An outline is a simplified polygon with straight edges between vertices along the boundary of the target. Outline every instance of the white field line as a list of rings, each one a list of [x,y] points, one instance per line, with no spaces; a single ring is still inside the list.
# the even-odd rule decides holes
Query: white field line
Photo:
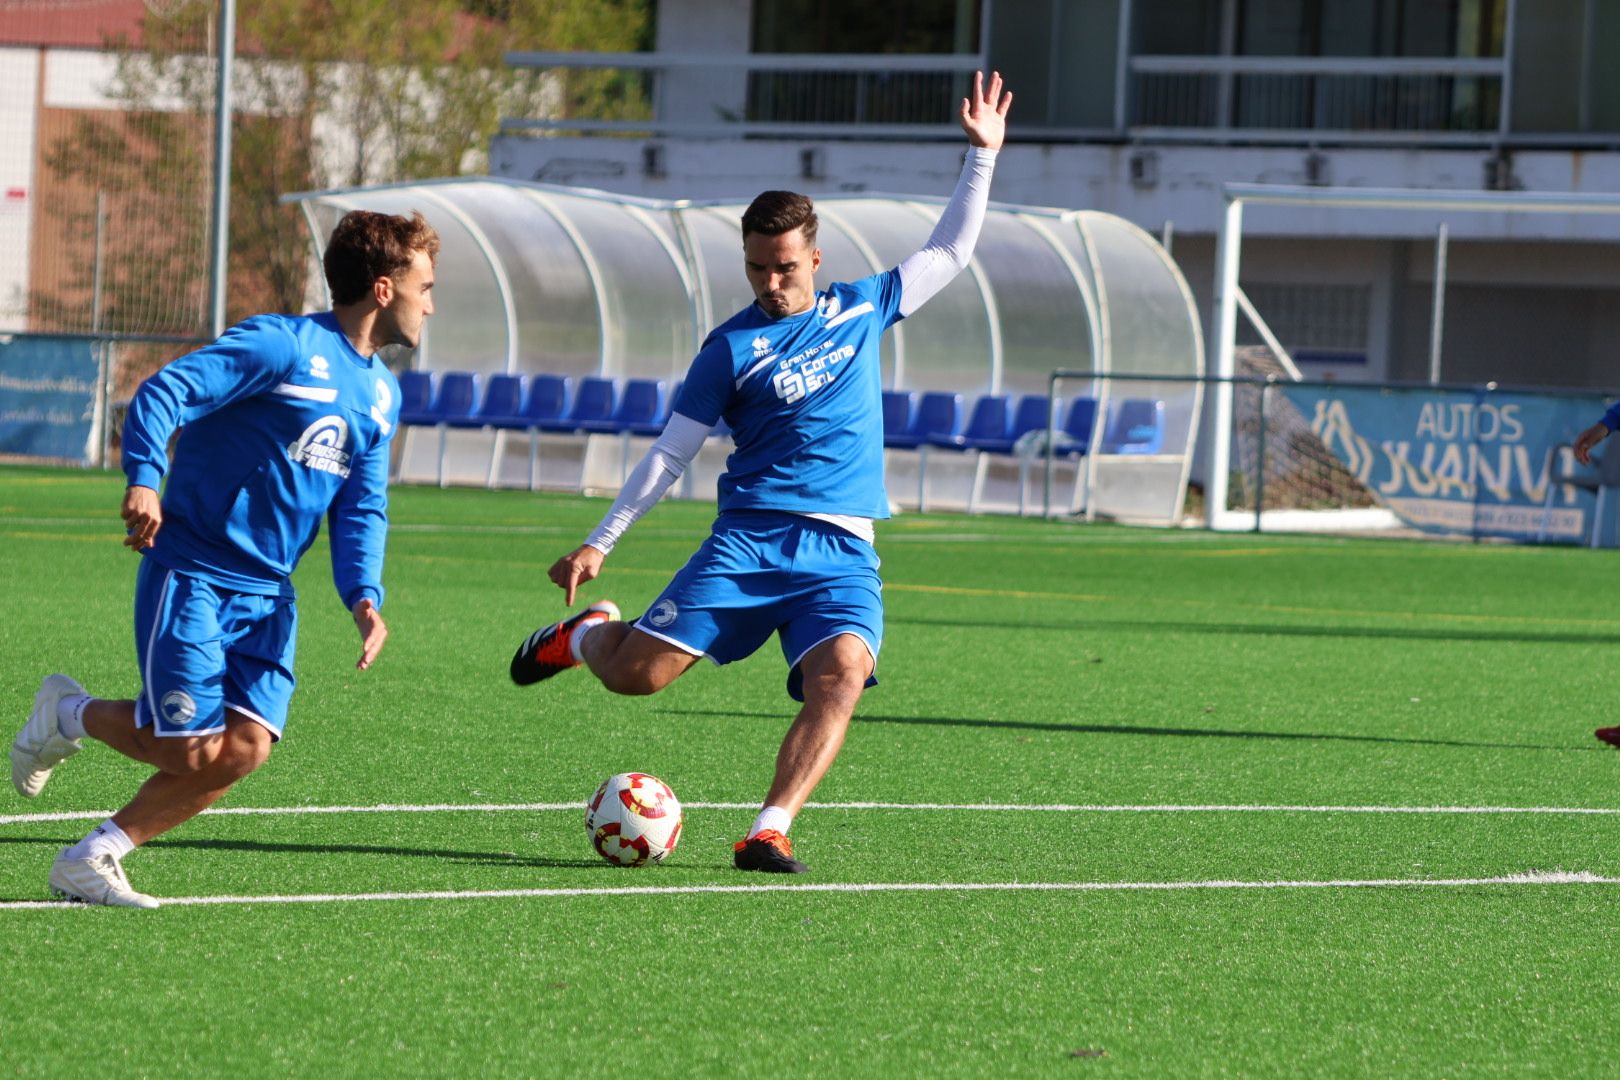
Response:
[[[258,896],[233,895],[162,898],[162,906],[201,906],[257,904],[304,904],[414,900],[451,900],[715,894],[937,892],[1092,892],[1389,888],[1450,888],[1487,886],[1618,885],[1620,878],[1600,876],[1586,872],[1528,871],[1524,873],[1486,877],[1431,879],[1371,879],[1144,882],[859,883],[644,886],[357,893],[353,894],[277,894]],[[56,901],[0,901],[0,910],[82,907],[86,905]]]
[[[809,802],[804,809],[835,810],[880,810],[934,812],[1051,813],[1280,813],[1313,814],[1513,815],[1519,814],[1620,816],[1620,807],[1311,805],[1299,804],[1032,804],[853,802]],[[253,816],[328,814],[583,811],[584,801],[505,804],[388,804],[341,806],[267,807],[227,807],[203,811],[208,816]],[[103,819],[115,813],[109,809],[45,813],[0,815],[0,825]],[[683,808],[703,810],[758,810],[758,802],[686,802]]]

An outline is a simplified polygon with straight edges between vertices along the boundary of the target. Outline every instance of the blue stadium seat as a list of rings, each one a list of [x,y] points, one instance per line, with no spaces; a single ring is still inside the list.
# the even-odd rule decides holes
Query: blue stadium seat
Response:
[[[479,377],[476,373],[453,371],[441,373],[437,380],[437,388],[429,407],[416,423],[437,425],[438,431],[437,482],[440,487],[447,486],[444,469],[448,426],[465,420],[473,414],[478,399]]]
[[[440,374],[438,389],[430,409],[442,425],[469,418],[474,411],[478,398],[479,377],[476,373],[453,371]]]
[[[661,432],[668,416],[666,383],[661,379],[633,378],[625,381],[616,406],[608,417],[598,420],[585,420],[580,424],[581,430],[596,433],[620,433],[646,435],[656,435]]]
[[[932,391],[922,393],[914,419],[906,430],[886,437],[886,445],[897,448],[923,448],[931,436],[954,436],[961,431],[962,396],[956,393]]]
[[[1015,409],[1014,418],[1009,433],[1007,446],[994,452],[1010,453],[1019,439],[1034,431],[1044,431],[1048,426],[1053,404],[1050,398],[1044,394],[1029,394],[1021,397]],[[1061,410],[1061,401],[1057,407]]]
[[[516,420],[521,407],[523,390],[523,377],[515,374],[494,374],[487,377],[484,384],[484,392],[476,410],[466,415],[447,416],[446,422],[450,427],[463,428],[494,426],[516,426],[505,421]]]
[[[1143,399],[1123,399],[1111,412],[1110,421],[1105,430],[1101,448],[1102,452],[1114,454],[1156,454],[1162,451],[1164,435],[1163,401]]]
[[[911,427],[915,406],[915,396],[912,392],[897,390],[883,390],[882,395],[882,411],[885,446],[893,446],[892,438],[905,435]]]
[[[1012,423],[1012,405],[1008,395],[983,395],[976,400],[965,428],[958,434],[931,433],[925,437],[928,445],[964,451],[983,450],[1005,443]]]
[[[961,433],[962,413],[962,395],[950,392],[931,391],[921,394],[916,412],[911,423],[905,431],[885,436],[885,446],[901,449],[914,448],[918,453],[918,495],[917,504],[919,511],[926,511],[926,495],[927,459],[931,438],[952,438]]]
[[[483,378],[483,395],[475,410],[468,414],[447,416],[444,422],[447,429],[500,429],[526,426],[519,415],[524,389],[524,378],[516,374],[496,373]],[[498,453],[502,446],[498,439],[491,439],[489,446],[489,457],[486,473],[486,486],[494,486],[498,465]],[[441,453],[445,441],[441,438]]]
[[[552,374],[537,374],[530,376],[527,396],[519,414],[525,428],[549,431],[568,430],[565,419],[573,401],[573,379],[567,376]]]
[[[572,430],[564,419],[572,403],[573,380],[569,376],[541,373],[527,377],[527,390],[517,414],[498,426],[527,430],[529,435],[528,487],[534,491],[538,480],[539,456],[539,431]]]
[[[401,401],[399,419],[400,425],[432,425],[438,422],[431,411],[436,381],[434,372],[422,370],[407,370],[400,375]]]
[[[1088,454],[1096,417],[1097,403],[1095,399],[1087,397],[1077,397],[1071,401],[1060,432],[1068,441],[1066,445],[1061,442],[1056,451],[1061,456],[1077,457]]]
[[[612,378],[597,376],[586,376],[579,381],[572,406],[556,427],[546,427],[542,430],[590,431],[589,425],[600,424],[610,420],[618,407],[620,392],[619,384]],[[610,428],[600,428],[596,430],[613,430]]]

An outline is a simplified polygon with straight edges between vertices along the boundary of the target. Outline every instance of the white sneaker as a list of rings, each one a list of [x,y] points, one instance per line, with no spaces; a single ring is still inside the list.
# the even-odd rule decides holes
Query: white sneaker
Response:
[[[118,859],[107,853],[81,858],[69,858],[69,848],[63,848],[53,864],[49,877],[50,888],[55,895],[66,900],[91,904],[149,909],[160,907],[159,899],[134,891]]]
[[[62,735],[57,715],[58,704],[63,697],[87,693],[82,686],[66,675],[54,674],[45,678],[36,696],[33,710],[28,720],[16,737],[10,752],[12,767],[12,781],[17,791],[26,798],[34,798],[40,793],[56,765],[81,749],[81,742]]]

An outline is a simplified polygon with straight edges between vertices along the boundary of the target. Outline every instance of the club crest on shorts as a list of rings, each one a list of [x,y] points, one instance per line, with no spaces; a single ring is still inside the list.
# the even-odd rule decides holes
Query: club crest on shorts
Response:
[[[194,699],[184,691],[174,690],[164,695],[160,703],[160,708],[166,721],[174,725],[182,725],[192,720],[196,716],[197,709]]]
[[[678,609],[675,603],[668,599],[663,599],[648,612],[647,619],[651,625],[661,628],[671,625],[675,620],[678,614]]]

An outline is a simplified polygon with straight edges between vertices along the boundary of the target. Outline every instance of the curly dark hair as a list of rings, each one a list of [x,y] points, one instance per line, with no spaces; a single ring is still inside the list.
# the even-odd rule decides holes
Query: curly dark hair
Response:
[[[323,265],[334,305],[345,305],[359,301],[379,278],[399,275],[410,267],[414,251],[423,251],[435,264],[440,246],[438,234],[420,212],[413,211],[410,217],[355,209],[344,215],[335,228],[325,251]]]

